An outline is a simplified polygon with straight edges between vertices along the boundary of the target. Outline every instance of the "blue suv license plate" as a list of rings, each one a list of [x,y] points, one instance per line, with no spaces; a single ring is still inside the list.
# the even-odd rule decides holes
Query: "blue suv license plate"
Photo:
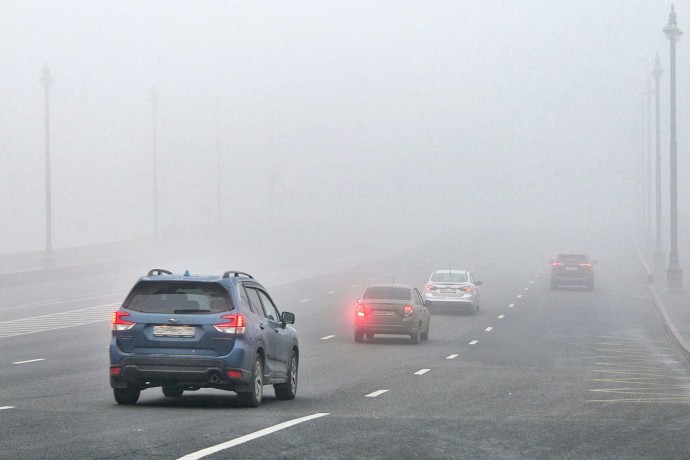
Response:
[[[161,325],[153,326],[153,335],[157,337],[195,337],[195,326]]]

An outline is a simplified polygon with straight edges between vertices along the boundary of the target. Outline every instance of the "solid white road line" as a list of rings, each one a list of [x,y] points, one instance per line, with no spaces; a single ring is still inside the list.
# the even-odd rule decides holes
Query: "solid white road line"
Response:
[[[22,361],[13,362],[12,364],[21,364],[32,363],[46,360],[42,358],[38,358],[40,359],[34,359]]]
[[[502,319],[506,317],[504,316],[506,315],[502,314],[498,316],[498,319]]]
[[[39,306],[57,303],[62,301],[59,299],[53,299],[49,300],[39,301],[36,302],[23,304],[19,307],[24,307]]]
[[[485,332],[491,332],[493,329],[493,327],[487,327],[485,330]]]
[[[452,354],[448,356],[447,355],[446,359],[450,359],[448,360],[456,358],[458,355],[459,354]]]
[[[414,375],[423,375],[431,370],[429,369],[420,369],[420,370],[414,373]]]
[[[295,425],[331,414],[328,413],[317,413],[312,415],[299,418],[287,421],[232,440],[183,456],[178,460],[195,460],[244,443],[270,434]]]
[[[334,335],[327,335],[329,336],[322,337],[321,340],[327,340],[331,338],[333,338],[336,336]]]
[[[512,308],[516,305],[515,304],[512,304],[508,305],[508,308]]]
[[[389,391],[390,390],[378,390],[369,394],[365,395],[365,397],[376,397],[380,395]]]
[[[471,340],[473,341],[469,342],[469,345],[476,345],[478,342],[478,340]]]

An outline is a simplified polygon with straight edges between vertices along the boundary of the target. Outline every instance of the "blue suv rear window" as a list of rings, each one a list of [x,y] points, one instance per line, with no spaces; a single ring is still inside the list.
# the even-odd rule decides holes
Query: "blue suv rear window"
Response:
[[[223,287],[214,283],[187,282],[173,281],[140,281],[133,289],[123,306],[128,309],[148,313],[177,314],[208,314],[224,312],[233,309],[227,293]]]

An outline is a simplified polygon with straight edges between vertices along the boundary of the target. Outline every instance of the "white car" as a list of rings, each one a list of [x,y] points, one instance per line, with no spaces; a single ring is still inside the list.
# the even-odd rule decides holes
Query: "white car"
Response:
[[[447,269],[445,270],[437,270],[432,273],[424,288],[424,300],[431,302],[429,309],[434,312],[443,311],[461,312],[466,311],[472,314],[476,314],[480,307],[480,291],[479,287],[483,283],[475,279],[471,271]]]

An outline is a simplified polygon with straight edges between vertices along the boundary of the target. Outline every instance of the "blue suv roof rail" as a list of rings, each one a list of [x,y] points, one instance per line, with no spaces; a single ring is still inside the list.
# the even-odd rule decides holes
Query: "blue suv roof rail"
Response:
[[[224,273],[223,278],[230,278],[230,277],[232,273],[234,277],[245,276],[253,279],[255,278],[251,275],[245,272],[237,271],[233,270],[229,270]]]
[[[152,276],[167,275],[172,275],[172,272],[169,271],[164,269],[151,269],[148,273],[147,277],[148,276]]]

